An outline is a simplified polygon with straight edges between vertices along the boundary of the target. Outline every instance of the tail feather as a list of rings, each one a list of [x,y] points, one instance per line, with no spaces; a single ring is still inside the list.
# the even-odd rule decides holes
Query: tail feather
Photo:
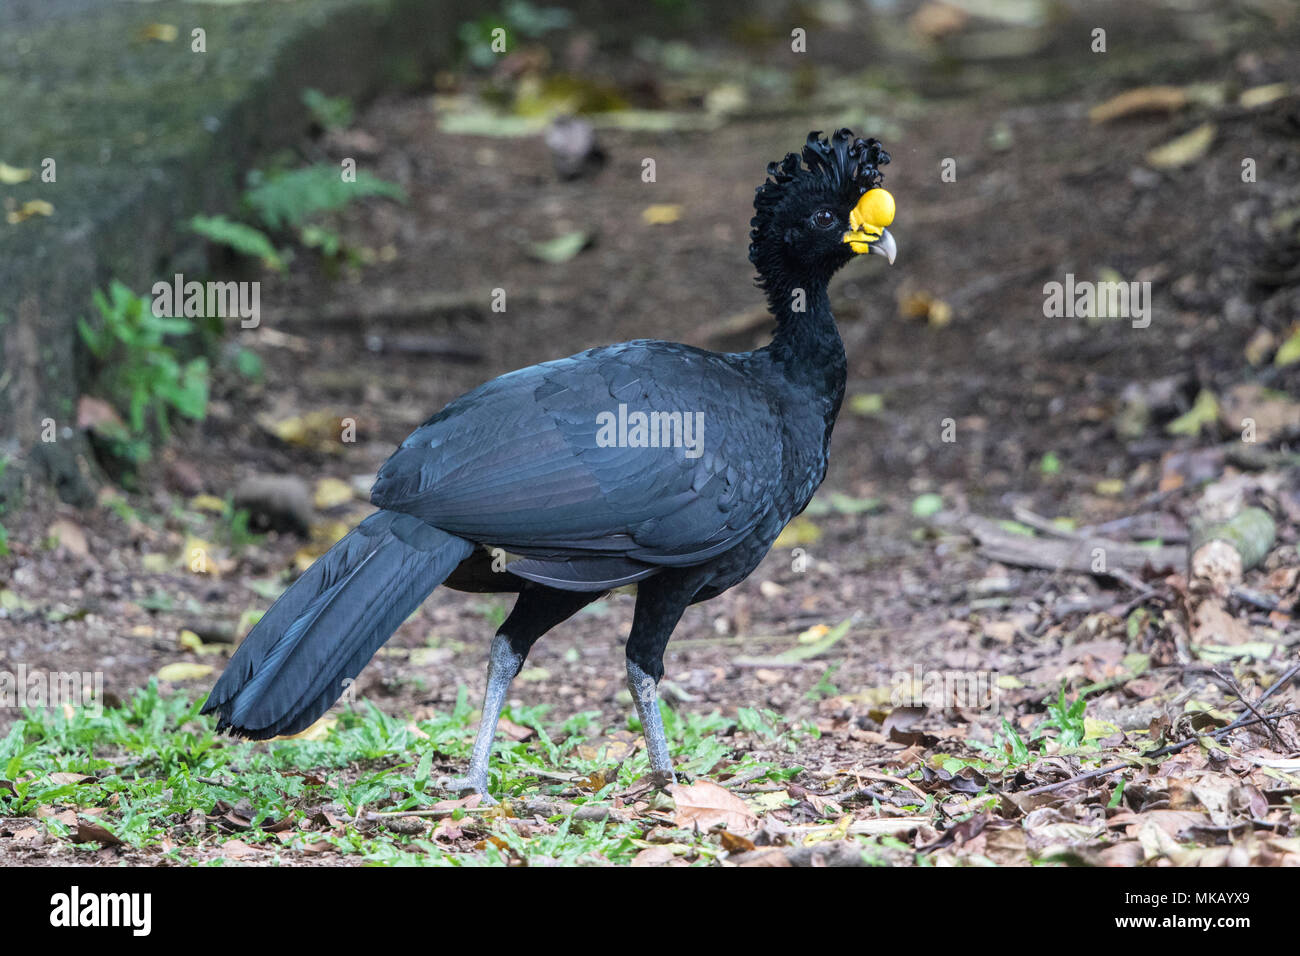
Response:
[[[321,716],[397,627],[473,550],[472,544],[405,514],[382,510],[364,520],[292,584],[248,634],[208,697],[203,713],[217,712],[219,730],[260,739],[301,731]]]

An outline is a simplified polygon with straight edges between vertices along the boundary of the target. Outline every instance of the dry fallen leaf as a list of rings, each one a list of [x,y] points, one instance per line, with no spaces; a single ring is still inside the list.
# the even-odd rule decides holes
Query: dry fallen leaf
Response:
[[[666,865],[671,862],[674,856],[673,850],[667,846],[660,845],[649,847],[640,851],[632,860],[630,865],[634,867],[649,867]]]
[[[7,185],[14,185],[29,180],[32,175],[32,171],[27,168],[12,167],[0,160],[0,184]]]
[[[1289,89],[1287,83],[1276,83],[1249,88],[1242,91],[1239,97],[1239,103],[1243,108],[1252,109],[1267,105],[1288,95]]]
[[[523,742],[535,736],[536,732],[533,728],[519,725],[502,716],[497,723],[497,731],[509,739],[516,742]]]
[[[632,754],[635,749],[637,736],[628,731],[619,731],[609,737],[596,738],[578,745],[577,754],[581,759],[591,761],[602,759],[618,764]]]
[[[323,511],[352,501],[354,497],[353,488],[349,483],[336,478],[326,477],[317,482],[313,496],[313,504]]]
[[[83,395],[78,398],[77,411],[77,427],[93,429],[100,425],[120,426],[124,427],[124,423],[117,411],[106,401],[87,395]]]
[[[168,43],[174,42],[178,38],[179,32],[176,25],[160,23],[149,23],[139,31],[138,37],[142,40],[149,40]]]
[[[16,209],[9,210],[6,217],[8,223],[12,225],[20,223],[34,216],[41,216],[48,217],[53,215],[54,209],[52,204],[43,200],[31,200],[24,203]]]
[[[327,714],[297,734],[282,736],[275,739],[323,740],[338,722],[338,716]]]
[[[1189,99],[1183,88],[1172,86],[1147,86],[1126,91],[1090,109],[1088,118],[1095,123],[1102,123],[1129,116],[1153,113],[1172,113],[1186,105]]]
[[[949,303],[925,291],[912,291],[901,294],[899,298],[899,310],[902,315],[909,318],[925,318],[930,325],[940,327],[948,325],[953,319],[953,309]]]
[[[69,772],[53,772],[48,777],[49,781],[56,785],[77,784],[96,780],[95,776]]]
[[[87,843],[94,842],[106,846],[115,846],[122,845],[123,841],[102,825],[94,822],[78,819],[74,839],[78,843]]]
[[[649,225],[658,225],[675,223],[680,219],[683,207],[679,204],[653,204],[642,210],[642,220]]]
[[[59,549],[80,557],[86,557],[90,553],[84,530],[78,524],[66,519],[59,519],[52,523],[47,530],[47,536],[54,541]]]
[[[259,856],[262,851],[238,839],[231,839],[220,846],[221,856],[230,859],[244,859]]]
[[[211,665],[186,662],[176,662],[162,666],[157,673],[157,677],[161,680],[172,682],[177,682],[200,679],[208,676],[215,670]]]
[[[1156,169],[1174,169],[1191,163],[1204,156],[1213,142],[1217,131],[1215,124],[1206,122],[1185,134],[1149,151],[1146,155],[1146,162]]]
[[[723,787],[708,781],[702,780],[690,785],[672,784],[667,788],[676,805],[675,824],[687,828],[697,827],[703,831],[720,824],[733,834],[747,834],[758,828],[758,818],[744,801]]]
[[[720,834],[721,844],[724,850],[734,853],[754,851],[757,848],[755,844],[746,837],[736,834],[724,829]]]
[[[259,414],[254,418],[262,428],[288,444],[337,454],[342,451],[346,427],[343,420],[348,417],[330,411],[318,410],[285,419],[277,419],[267,414]]]
[[[1249,627],[1230,614],[1213,599],[1205,599],[1197,608],[1193,615],[1192,624],[1192,640],[1199,645],[1230,645],[1235,646],[1245,644],[1253,640],[1255,636]]]

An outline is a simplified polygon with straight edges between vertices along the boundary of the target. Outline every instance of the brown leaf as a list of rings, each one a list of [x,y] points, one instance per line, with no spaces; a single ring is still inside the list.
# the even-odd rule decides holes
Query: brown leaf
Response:
[[[516,724],[502,716],[497,725],[498,731],[514,742],[523,742],[536,735],[536,731],[532,728]]]
[[[66,810],[58,811],[54,807],[46,806],[41,806],[36,809],[36,817],[43,819],[48,819],[56,821],[66,827],[71,828],[77,825],[77,816],[75,811],[71,810]]]
[[[1017,826],[986,830],[983,835],[987,839],[984,854],[999,865],[1028,865],[1027,838],[1023,830]]]
[[[577,748],[577,755],[584,760],[600,760],[603,749],[604,754],[603,759],[617,763],[621,762],[633,753],[637,739],[636,735],[628,731],[619,731],[609,737],[598,738],[580,744]]]
[[[78,843],[88,843],[92,842],[99,843],[104,846],[117,846],[122,845],[123,841],[105,827],[98,823],[78,818],[74,840]]]
[[[756,845],[746,837],[732,833],[724,829],[720,834],[722,848],[730,852],[748,852],[756,849]]]
[[[634,867],[646,867],[661,866],[671,862],[674,856],[672,849],[666,846],[654,846],[642,850],[633,858],[630,865]]]
[[[1192,638],[1195,643],[1203,645],[1241,645],[1252,641],[1254,636],[1250,628],[1227,612],[1216,600],[1210,598],[1201,602],[1194,612],[1192,622]]]
[[[719,823],[735,834],[748,834],[758,827],[758,818],[743,800],[724,788],[712,782],[702,780],[690,785],[673,784],[666,788],[676,804],[675,824],[687,828],[697,827],[701,830],[707,830]]]
[[[89,552],[89,547],[84,530],[77,524],[67,519],[60,519],[53,522],[47,529],[47,537],[56,542],[59,550],[81,557],[86,557]]]
[[[86,395],[81,395],[78,400],[77,409],[77,424],[80,429],[95,429],[102,425],[120,426],[124,425],[122,419],[113,407],[107,402],[101,399]]]
[[[913,731],[909,729],[929,712],[927,707],[902,706],[894,708],[885,719],[881,731],[890,741],[911,746],[932,746],[938,742],[938,738],[932,734],[928,734],[922,731]]]
[[[238,839],[232,839],[220,845],[221,856],[231,859],[246,859],[261,855],[261,850]]]
[[[57,785],[76,784],[95,780],[95,776],[82,774],[66,772],[55,772],[50,774],[48,778],[50,782]]]
[[[1210,825],[1211,821],[1206,813],[1183,810],[1151,810],[1138,815],[1126,829],[1126,834],[1131,837],[1138,837],[1143,826],[1153,826],[1168,836],[1177,839],[1179,834],[1190,827]],[[1114,817],[1108,822],[1108,826],[1114,826]]]
[[[16,843],[22,845],[40,845],[44,842],[45,834],[40,830],[35,827],[28,826],[16,831],[12,835],[12,840]]]

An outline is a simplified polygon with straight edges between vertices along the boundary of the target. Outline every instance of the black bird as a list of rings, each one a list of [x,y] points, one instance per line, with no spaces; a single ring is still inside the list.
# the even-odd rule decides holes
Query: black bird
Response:
[[[454,401],[411,434],[380,470],[370,500],[379,508],[314,564],[280,597],[239,646],[203,708],[218,715],[218,728],[255,739],[299,732],[321,717],[394,630],[438,584],[469,591],[518,592],[518,601],[492,641],[482,717],[467,776],[446,785],[487,795],[489,753],[508,688],[536,639],[612,588],[636,583],[637,597],[626,653],[627,679],[643,729],[651,768],[662,781],[675,780],[656,697],[665,647],[686,606],[718,595],[751,574],[787,522],[804,509],[826,474],[831,433],[845,391],[846,357],[829,305],[828,282],[857,253],[878,253],[894,261],[893,198],[879,185],[889,156],[876,139],[860,139],[844,128],[827,139],[811,132],[802,151],[770,164],[755,197],[749,254],[777,325],[771,344],[752,352],[723,354],[663,341],[638,340],[592,350],[502,375]]]

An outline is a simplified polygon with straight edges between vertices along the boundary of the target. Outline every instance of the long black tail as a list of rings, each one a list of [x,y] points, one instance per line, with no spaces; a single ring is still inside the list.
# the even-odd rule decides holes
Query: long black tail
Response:
[[[300,732],[322,716],[396,628],[473,550],[472,544],[405,514],[384,510],[371,515],[335,545],[288,588],[244,639],[209,695],[203,713],[218,712],[218,729],[257,739]]]

